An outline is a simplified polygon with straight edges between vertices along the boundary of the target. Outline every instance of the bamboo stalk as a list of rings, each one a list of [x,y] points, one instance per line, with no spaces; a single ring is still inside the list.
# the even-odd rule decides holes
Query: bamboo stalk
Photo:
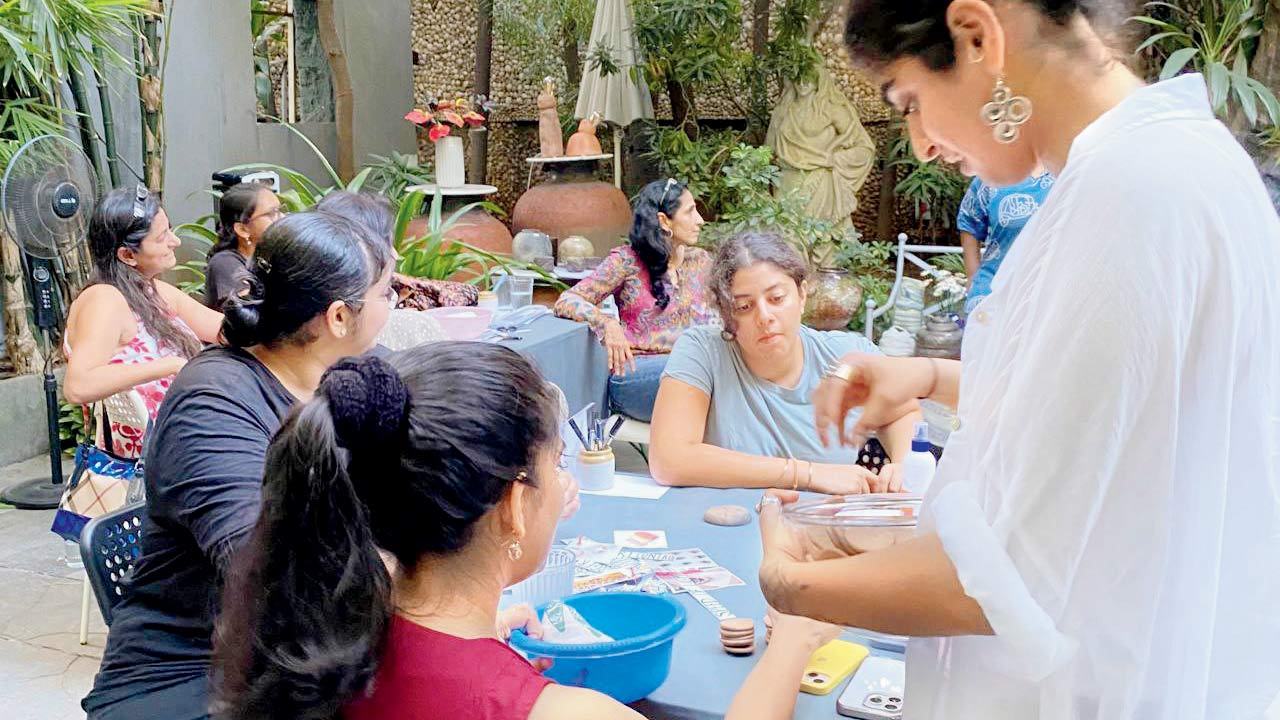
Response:
[[[99,183],[104,184],[110,179],[97,149],[92,126],[92,114],[84,82],[84,77],[82,68],[74,66],[69,68],[67,80],[75,107],[72,110],[75,114],[83,151],[89,158],[95,170]]]
[[[139,73],[139,90],[143,127],[143,141],[144,175],[147,186],[154,192],[162,192],[164,176],[164,148],[162,106],[162,89],[159,77],[159,25],[164,5],[160,0],[154,0],[153,12],[142,19],[140,59],[142,66]]]
[[[99,67],[95,69],[100,108],[103,126],[103,138],[107,159],[107,164],[111,185],[116,188],[120,183],[120,160],[117,150],[112,106],[109,89],[105,77],[106,59],[104,50],[99,45],[94,51]]]

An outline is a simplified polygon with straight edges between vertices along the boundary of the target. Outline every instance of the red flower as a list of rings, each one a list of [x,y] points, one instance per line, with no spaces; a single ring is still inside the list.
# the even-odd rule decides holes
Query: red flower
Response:
[[[450,134],[450,130],[449,126],[442,123],[436,123],[430,127],[428,135],[429,140],[433,143]]]
[[[465,123],[461,115],[451,110],[443,110],[441,114],[444,120],[452,124],[457,127],[461,128],[465,126]]]
[[[484,116],[474,111],[471,111],[466,113],[463,117],[467,124],[473,127],[480,127],[484,124],[485,120]]]
[[[421,110],[416,108],[404,116],[404,119],[416,125],[424,125],[432,119],[428,115]]]

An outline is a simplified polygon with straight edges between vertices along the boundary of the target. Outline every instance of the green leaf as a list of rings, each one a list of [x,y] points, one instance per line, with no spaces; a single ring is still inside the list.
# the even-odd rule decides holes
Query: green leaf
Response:
[[[351,192],[360,192],[362,187],[376,168],[370,167],[365,167],[348,183],[345,189]]]
[[[1165,64],[1160,74],[1160,81],[1166,80],[1180,73],[1183,69],[1196,55],[1200,53],[1200,49],[1195,47],[1191,47],[1178,50],[1171,54]]]
[[[1225,109],[1230,89],[1230,73],[1223,64],[1215,62],[1208,65],[1207,71],[1211,105],[1216,113],[1221,114]]]
[[[1149,37],[1135,49],[1134,53],[1137,54],[1159,41],[1171,37],[1180,37],[1189,39],[1184,33],[1173,31],[1168,31],[1155,34]]]

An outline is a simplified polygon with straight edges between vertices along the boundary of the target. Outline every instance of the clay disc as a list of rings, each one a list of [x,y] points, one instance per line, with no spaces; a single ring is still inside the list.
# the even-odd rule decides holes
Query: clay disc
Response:
[[[733,633],[747,632],[748,631],[754,632],[755,626],[754,620],[750,618],[730,618],[720,622],[720,628],[722,632]]]
[[[736,505],[719,505],[709,508],[704,515],[704,521],[710,524],[721,526],[739,526],[748,524],[751,520],[750,512],[744,507]]]
[[[755,641],[754,637],[745,637],[747,638],[723,639],[722,637],[722,645],[726,648],[747,648],[753,646]]]
[[[744,648],[733,648],[725,647],[725,651],[731,655],[740,656],[745,656],[753,654],[755,649],[753,644],[751,646]]]

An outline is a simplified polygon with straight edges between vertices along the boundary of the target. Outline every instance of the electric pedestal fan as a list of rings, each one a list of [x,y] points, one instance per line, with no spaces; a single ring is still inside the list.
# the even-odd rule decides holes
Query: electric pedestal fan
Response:
[[[14,486],[0,496],[1,500],[21,509],[55,509],[64,490],[58,419],[57,381],[53,373],[53,359],[59,351],[57,341],[63,328],[65,312],[64,290],[68,298],[88,276],[89,266],[86,238],[89,219],[99,196],[94,171],[82,149],[69,139],[55,135],[45,135],[29,141],[13,156],[0,185],[0,216],[8,233],[20,247],[26,288],[35,324],[44,339],[44,384],[49,440],[50,478],[39,478]]]

